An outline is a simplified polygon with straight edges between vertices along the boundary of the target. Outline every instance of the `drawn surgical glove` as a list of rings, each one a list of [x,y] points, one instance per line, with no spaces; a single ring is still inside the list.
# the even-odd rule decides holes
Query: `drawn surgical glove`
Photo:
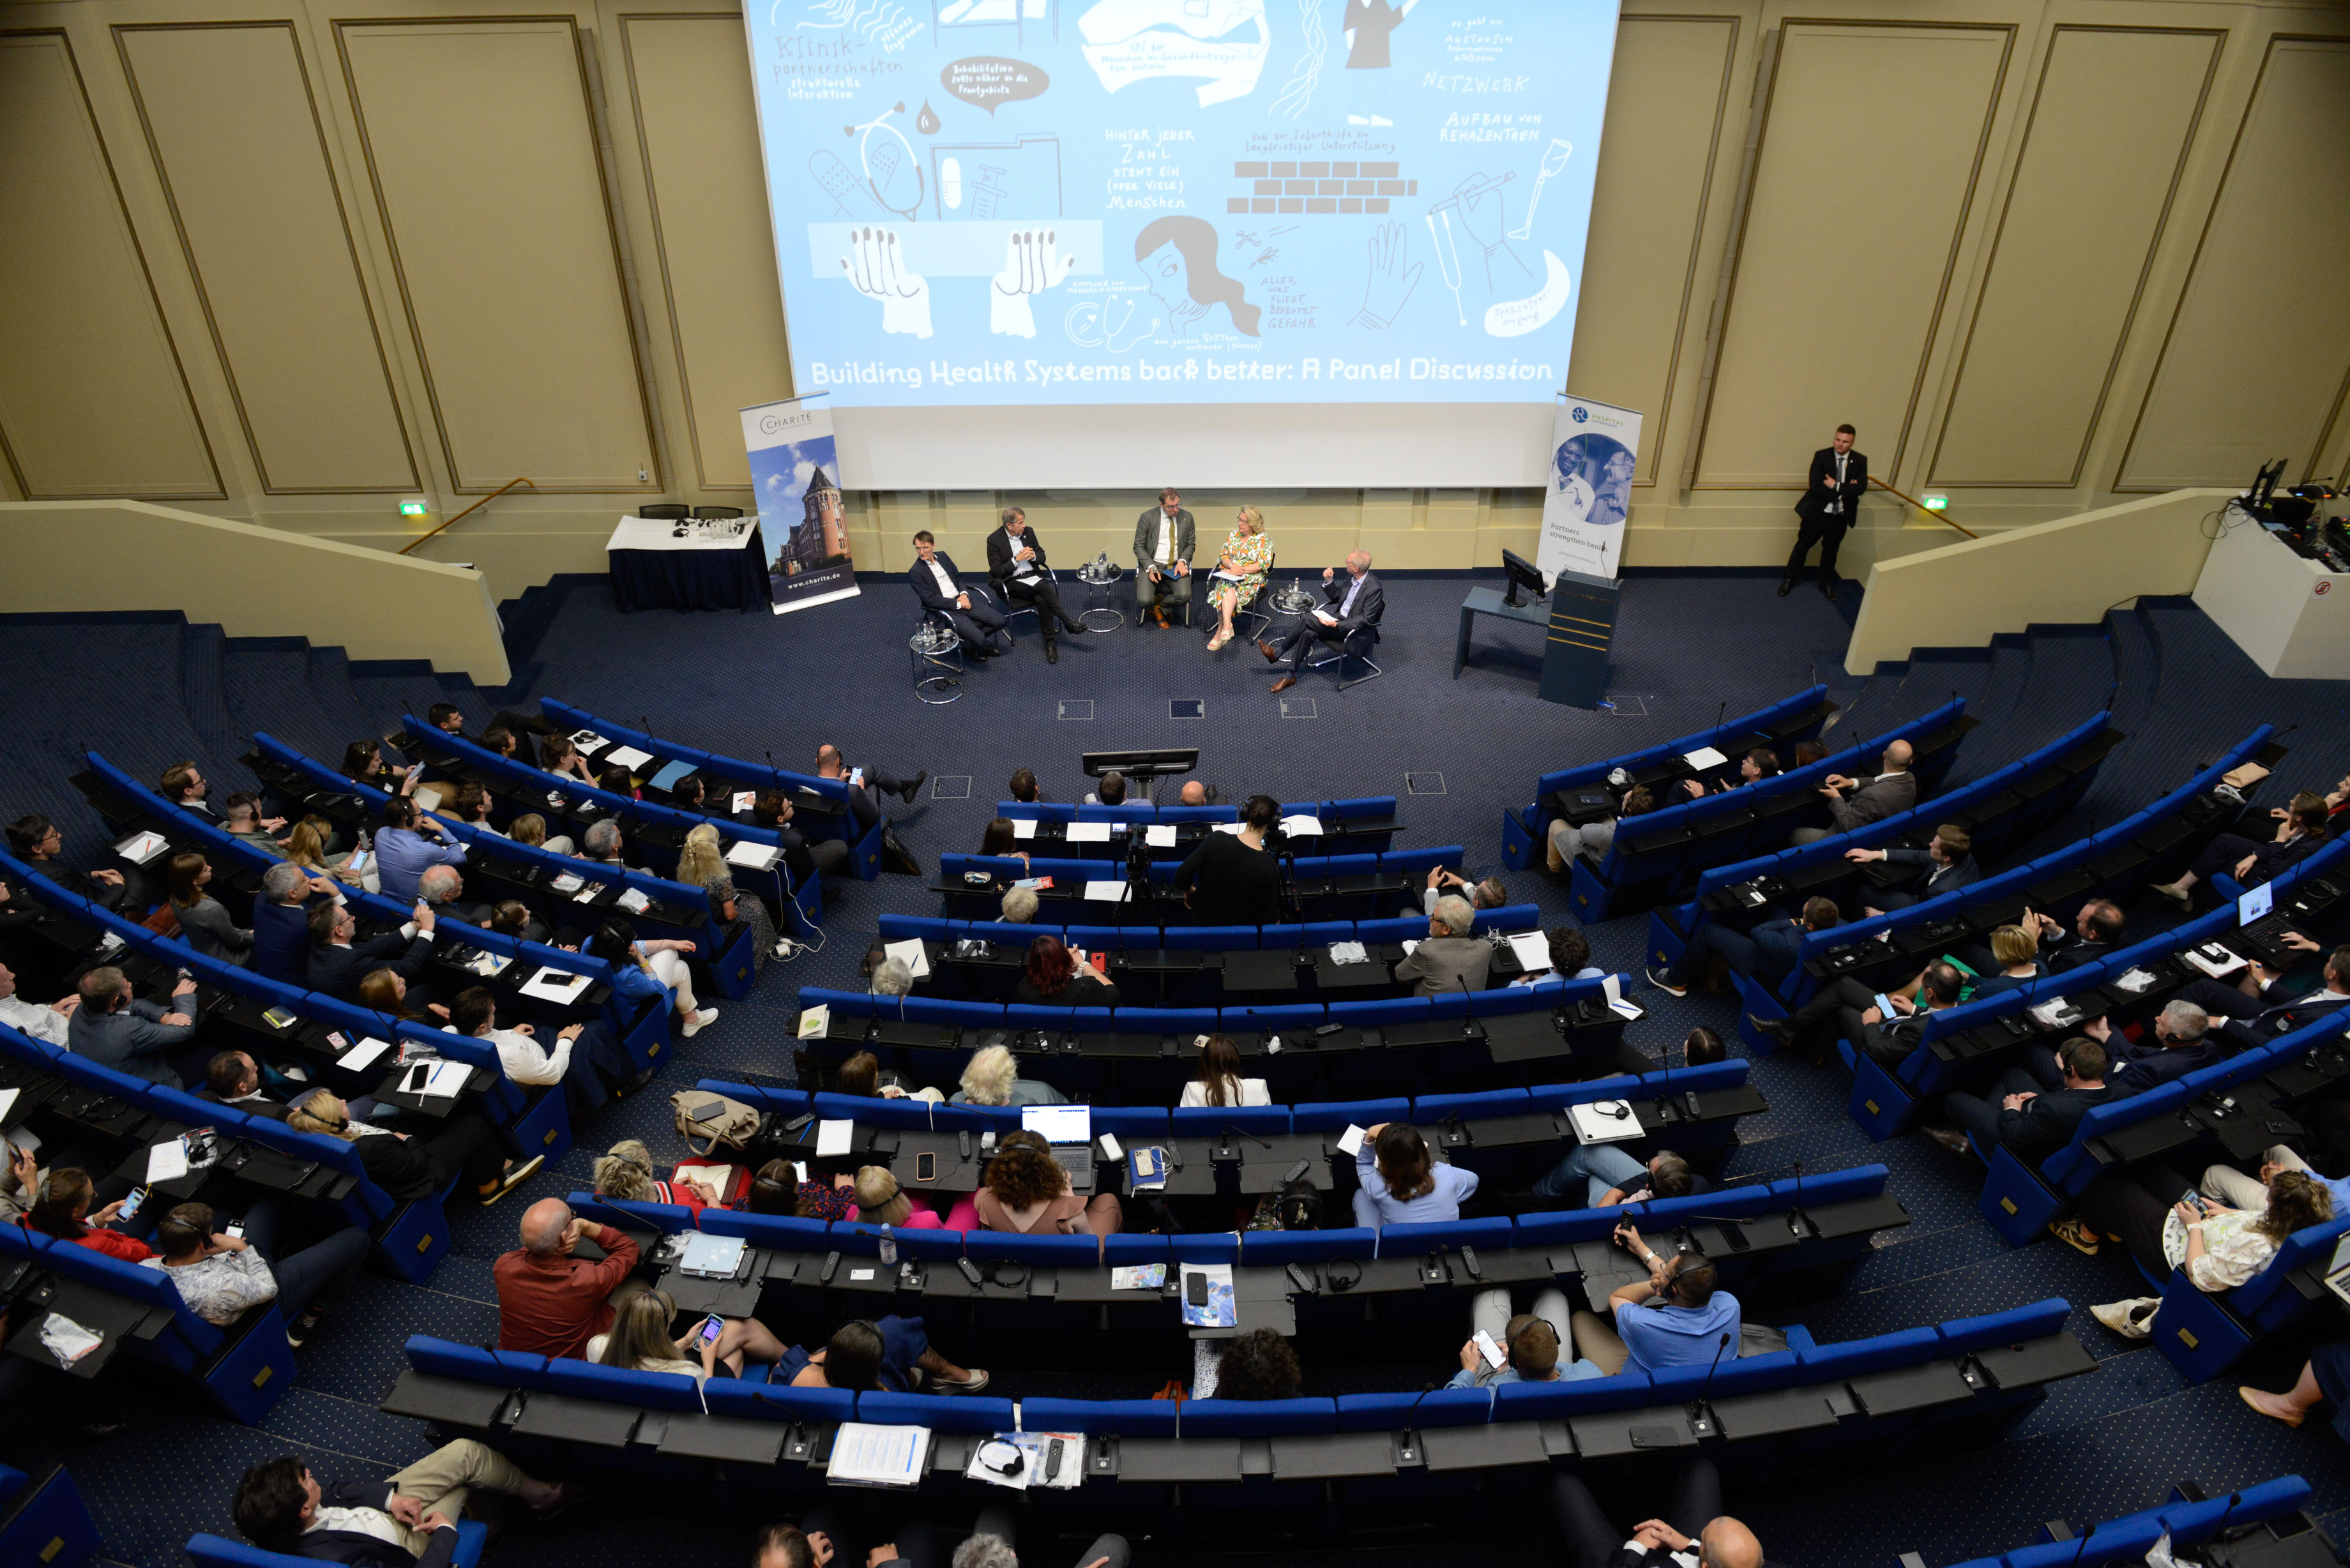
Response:
[[[1006,236],[1004,268],[993,277],[990,294],[990,331],[1024,338],[1037,335],[1029,296],[1056,286],[1074,269],[1075,258],[1060,255],[1053,232],[1013,232]]]
[[[849,254],[840,258],[846,277],[860,295],[881,302],[883,332],[911,335],[926,340],[932,333],[928,280],[906,268],[896,233],[883,228],[860,228],[850,232]]]

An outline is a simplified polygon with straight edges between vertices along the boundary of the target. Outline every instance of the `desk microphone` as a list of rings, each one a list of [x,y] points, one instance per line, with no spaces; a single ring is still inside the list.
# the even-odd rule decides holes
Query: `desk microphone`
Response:
[[[1221,1129],[1222,1132],[1249,1137],[1267,1149],[1271,1149],[1274,1147],[1271,1140],[1261,1136],[1245,1130],[1236,1126],[1227,1125]]]
[[[1696,1401],[1700,1407],[1705,1407],[1711,1379],[1732,1338],[1732,1331],[1723,1331],[1721,1334],[1716,1355],[1700,1386],[1700,1390]],[[1709,1415],[1700,1414],[1694,1420],[1701,1435],[1712,1425]]]
[[[1401,1429],[1402,1444],[1401,1458],[1409,1459],[1413,1457],[1413,1429],[1410,1423],[1412,1416],[1419,1403],[1439,1386],[1436,1383],[1428,1383],[1407,1407]]]
[[[1473,995],[1464,973],[1457,976],[1464,997],[1464,1012],[1461,1033],[1464,1039],[1475,1037],[1476,1032],[1474,1028]]]
[[[2210,1534],[2207,1539],[2214,1542],[2219,1542],[2229,1520],[2241,1501],[2241,1495],[2240,1491],[2230,1494],[2227,1506],[2220,1519],[2213,1526]]]

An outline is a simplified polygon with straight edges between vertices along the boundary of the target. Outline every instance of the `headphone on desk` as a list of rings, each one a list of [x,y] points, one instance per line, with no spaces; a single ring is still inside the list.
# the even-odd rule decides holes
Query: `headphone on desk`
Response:
[[[1326,1289],[1335,1293],[1345,1293],[1359,1284],[1364,1275],[1363,1266],[1358,1261],[1349,1258],[1339,1258],[1327,1261],[1323,1266],[1322,1274]]]

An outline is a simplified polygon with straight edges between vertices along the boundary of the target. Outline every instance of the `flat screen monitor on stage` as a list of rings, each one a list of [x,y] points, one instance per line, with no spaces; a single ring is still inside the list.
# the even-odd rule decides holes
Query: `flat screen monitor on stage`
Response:
[[[1097,778],[1114,771],[1139,779],[1178,775],[1192,772],[1198,766],[1199,752],[1197,748],[1163,748],[1088,753],[1080,754],[1081,768],[1087,776]]]
[[[832,392],[844,469],[877,488],[1151,485],[1177,452],[1211,452],[1218,485],[1525,484],[1544,472],[1552,400],[1566,380],[1617,25],[1617,0],[938,0],[927,8],[836,0],[766,0],[744,8],[796,390]]]

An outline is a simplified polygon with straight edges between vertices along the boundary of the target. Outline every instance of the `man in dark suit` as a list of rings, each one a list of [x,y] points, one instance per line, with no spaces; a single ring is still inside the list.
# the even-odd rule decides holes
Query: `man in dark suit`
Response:
[[[1882,756],[1880,774],[1866,780],[1832,773],[1822,782],[1819,793],[1827,802],[1831,826],[1797,828],[1790,836],[1790,844],[1799,846],[1856,829],[1909,810],[1918,803],[1918,784],[1909,768],[1915,751],[1908,741],[1896,740],[1888,743]]]
[[[912,536],[919,558],[910,570],[909,582],[926,610],[943,616],[973,658],[992,658],[1010,651],[1013,646],[1004,612],[981,587],[959,580],[952,559],[937,547],[933,535],[926,529]]]
[[[1289,662],[1290,670],[1270,690],[1276,694],[1295,685],[1310,652],[1325,642],[1339,649],[1343,656],[1366,657],[1378,639],[1378,626],[1384,614],[1384,590],[1369,570],[1371,556],[1359,548],[1346,556],[1347,576],[1339,576],[1333,568],[1325,567],[1323,592],[1326,604],[1307,615],[1277,649],[1270,641],[1261,640],[1256,645],[1270,663]]]
[[[1804,495],[1794,507],[1801,521],[1798,538],[1777,591],[1783,597],[1791,591],[1814,543],[1821,548],[1819,587],[1833,601],[1836,591],[1835,560],[1842,540],[1855,517],[1859,498],[1868,490],[1867,458],[1853,450],[1855,428],[1847,424],[1838,426],[1831,446],[1816,452],[1811,462]]]
[[[2214,979],[2198,979],[2180,988],[2178,997],[2202,1009],[2208,1014],[2228,1020],[2220,1033],[2238,1049],[2249,1049],[2305,1026],[2350,1003],[2350,945],[2334,950],[2324,963],[2323,986],[2313,991],[2283,985],[2284,972],[2256,964],[2251,967],[2251,982],[2260,986],[2257,994]],[[2315,944],[2303,938],[2295,944],[2315,951]]]
[[[1680,957],[1669,965],[1648,967],[1646,973],[1651,983],[1676,995],[1685,995],[1691,983],[1703,983],[1712,959],[1719,957],[1731,972],[1754,978],[1774,991],[1794,967],[1804,937],[1811,933],[1833,929],[1842,923],[1841,911],[1833,900],[1817,896],[1806,901],[1801,920],[1778,916],[1742,932],[1720,920],[1710,920],[1694,930]]]
[[[259,1071],[252,1056],[240,1050],[229,1050],[214,1054],[208,1065],[204,1087],[197,1092],[199,1098],[274,1120],[284,1121],[290,1107],[266,1095],[261,1088]]]
[[[1952,964],[1939,961],[1928,964],[1919,975],[1914,1000],[1888,993],[1896,1011],[1887,1016],[1876,1004],[1877,992],[1866,983],[1847,975],[1825,987],[1784,1020],[1772,1021],[1748,1015],[1759,1030],[1790,1045],[1803,1044],[1823,1023],[1835,1019],[1841,1038],[1850,1042],[1857,1052],[1887,1067],[1896,1066],[1921,1044],[1929,1013],[1959,1005],[1964,977]]]
[[[1039,537],[1027,525],[1024,509],[1014,506],[1003,509],[1001,526],[988,536],[985,544],[990,584],[1005,601],[1035,605],[1048,663],[1057,663],[1056,630],[1083,633],[1085,625],[1062,609]]]
[[[241,1533],[261,1549],[364,1568],[448,1568],[458,1543],[457,1524],[473,1488],[516,1496],[542,1518],[552,1517],[567,1500],[566,1488],[533,1480],[498,1451],[477,1440],[459,1438],[382,1480],[321,1485],[298,1458],[287,1455],[245,1470],[234,1495],[231,1512]]]
[[[1169,627],[1163,601],[1188,603],[1192,592],[1191,563],[1197,544],[1194,516],[1181,506],[1180,493],[1171,486],[1161,490],[1158,505],[1144,511],[1138,519],[1133,543],[1136,568],[1137,627],[1145,625],[1144,611],[1159,628]]]
[[[1880,861],[1916,868],[1903,883],[1870,894],[1864,909],[1871,916],[1886,914],[1963,888],[1980,879],[1980,871],[1970,854],[1970,835],[1959,824],[1941,824],[1927,848],[1921,850],[1898,846],[1884,849],[1848,849],[1846,858],[1856,863]]]
[[[405,928],[384,933],[355,947],[352,943],[358,924],[346,905],[323,905],[309,916],[312,944],[306,978],[307,988],[348,1002],[358,1002],[359,981],[377,970],[390,969],[406,982],[411,1008],[421,1009],[428,1003],[419,982],[432,957],[436,917],[430,906],[420,903],[415,909],[412,937]]]
[[[1957,1128],[1928,1127],[1929,1135],[1952,1151],[1965,1154],[1979,1146],[1987,1160],[1991,1151],[2004,1146],[2028,1167],[2034,1167],[2067,1144],[2089,1111],[2120,1096],[2104,1081],[2108,1063],[2105,1048],[2093,1039],[2079,1035],[2066,1040],[2056,1053],[2062,1075],[2060,1088],[2043,1092],[2025,1067],[2010,1068],[1994,1085],[1991,1098],[1954,1092],[1946,1097],[1946,1109]]]
[[[2119,906],[2106,898],[2090,900],[2081,908],[2071,930],[2051,917],[2026,909],[2021,923],[2033,933],[2053,973],[2100,961],[2118,950],[2126,919]]]
[[[2184,1000],[2173,1000],[2151,1022],[2151,1040],[2139,1044],[2116,1033],[2103,1016],[2083,1022],[2082,1032],[2106,1048],[2107,1062],[2106,1081],[2119,1097],[2140,1094],[2219,1062],[2229,1054],[2224,1041],[2209,1028],[2209,1017],[2201,1007]],[[2045,1091],[2063,1088],[2063,1070],[2053,1047],[2035,1044],[2025,1047],[2023,1064]]]
[[[440,866],[430,868],[418,880],[418,898],[438,914],[464,924],[479,927],[487,926],[490,917],[489,905],[464,900],[462,876],[455,867]],[[594,836],[592,824],[589,837]]]
[[[1555,1526],[1566,1543],[1568,1568],[1767,1568],[1759,1541],[1742,1522],[1723,1513],[1721,1481],[1711,1459],[1700,1456],[1689,1459],[1675,1482],[1667,1518],[1644,1521],[1627,1532],[1613,1525],[1583,1478],[1560,1472],[1552,1478],[1552,1514]]]
[[[133,999],[131,984],[118,967],[103,966],[85,973],[77,989],[81,1002],[68,1021],[68,1047],[74,1054],[144,1080],[173,1088],[182,1087],[182,1081],[167,1058],[189,1046],[195,1033],[194,1004],[185,1001],[197,990],[192,980],[179,979],[172,993],[172,1012],[158,1002]]]

